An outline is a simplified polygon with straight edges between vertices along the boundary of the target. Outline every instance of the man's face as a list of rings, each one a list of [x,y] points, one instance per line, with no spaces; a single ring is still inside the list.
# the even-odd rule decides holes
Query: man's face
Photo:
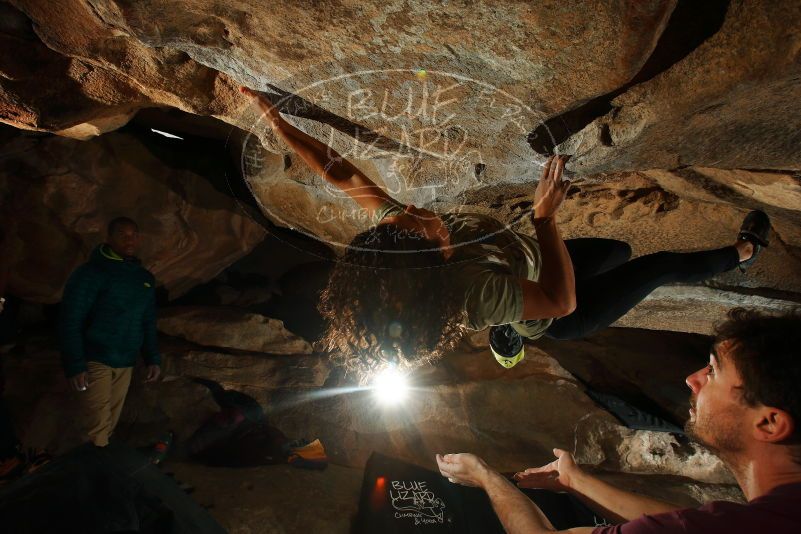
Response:
[[[700,443],[719,453],[739,452],[743,449],[748,431],[748,408],[741,399],[742,382],[729,352],[735,348],[731,342],[723,341],[712,348],[708,365],[686,378],[686,382],[692,391],[690,417],[685,426],[686,432]]]
[[[121,224],[116,226],[113,233],[108,236],[108,243],[115,252],[122,256],[135,256],[138,250],[140,239],[138,228],[131,224]]]

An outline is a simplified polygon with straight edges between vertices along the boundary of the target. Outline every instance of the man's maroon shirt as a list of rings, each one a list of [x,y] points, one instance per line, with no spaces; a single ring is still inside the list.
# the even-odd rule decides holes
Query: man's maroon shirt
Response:
[[[696,509],[687,509],[655,515],[646,515],[623,524],[607,527],[596,528],[592,534],[669,534],[673,533],[724,534],[745,533],[768,534],[801,534],[801,482],[779,486],[768,493],[745,504],[720,501],[715,501]]]

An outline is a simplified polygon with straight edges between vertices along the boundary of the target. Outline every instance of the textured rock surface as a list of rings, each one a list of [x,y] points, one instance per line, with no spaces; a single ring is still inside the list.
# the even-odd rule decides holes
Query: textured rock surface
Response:
[[[656,499],[675,504],[682,507],[694,507],[717,500],[745,503],[745,499],[738,486],[727,484],[711,484],[695,483],[679,477],[652,475],[638,475],[618,473],[598,472],[597,475],[602,479],[615,486],[632,492],[646,495]]]
[[[580,422],[576,430],[576,458],[579,463],[594,465],[613,472],[621,472],[651,474],[679,474],[698,481],[716,484],[736,484],[736,480],[720,459],[703,447],[671,433],[629,429],[620,425],[594,421],[589,417]]]
[[[100,132],[118,127],[125,123],[133,111],[147,103],[148,99],[142,96],[133,80],[98,68],[82,58],[65,56],[48,47],[36,34],[29,18],[7,3],[0,3],[0,74],[0,120],[19,128],[52,131],[75,137],[83,137],[92,130],[90,123]],[[59,17],[57,10],[53,15]]]
[[[747,273],[729,272],[701,285],[661,287],[616,325],[705,334],[735,304],[780,311],[801,300],[801,163],[799,57],[801,7],[791,0],[678,3],[671,0],[513,3],[337,2],[325,3],[170,0],[15,0],[0,4],[0,122],[83,140],[142,120],[159,105],[219,119],[254,135],[228,144],[265,215],[278,225],[298,229],[329,244],[343,244],[367,225],[363,212],[331,190],[266,129],[236,86],[243,84],[273,93],[289,121],[336,148],[400,200],[444,211],[459,208],[492,213],[521,231],[532,232],[527,216],[542,156],[532,151],[543,139],[527,135],[546,119],[571,129],[577,111],[584,120],[559,148],[571,154],[574,185],[559,216],[566,237],[608,237],[630,242],[636,256],[663,250],[696,251],[731,244],[746,210],[762,208],[773,218],[771,245]],[[321,437],[336,464],[360,467],[374,449],[432,467],[434,452],[471,449],[503,470],[546,462],[553,446],[571,448],[618,484],[684,504],[712,498],[742,498],[716,457],[669,435],[626,430],[585,395],[583,385],[621,396],[680,425],[687,412],[683,377],[703,364],[708,339],[698,336],[613,330],[576,343],[538,342],[514,371],[505,373],[486,353],[486,332],[469,340],[475,352],[461,352],[414,376],[418,389],[403,410],[379,410],[368,391],[357,391],[303,340],[285,338],[278,325],[260,316],[226,309],[168,310],[161,329],[193,341],[165,343],[164,382],[134,386],[117,436],[144,444],[170,427],[185,437],[216,409],[207,390],[190,379],[203,378],[255,397],[286,435]],[[263,234],[202,170],[209,158],[158,155],[124,132],[86,142],[35,136],[13,139],[0,130],[0,207],[14,260],[10,291],[33,301],[55,302],[67,275],[99,240],[107,218],[122,211],[140,220],[147,240],[142,256],[174,297],[211,278],[253,248]],[[360,471],[334,466],[332,477],[317,481],[315,473],[291,474],[283,468],[250,471],[244,484],[239,473],[175,466],[199,487],[199,498],[214,498],[220,519],[233,531],[249,532],[273,521],[286,531],[346,530],[345,510],[353,510]],[[54,350],[35,348],[6,360],[9,379],[9,403],[25,424],[28,444],[64,446],[76,438],[68,414],[70,400]],[[250,306],[272,298],[279,307],[301,295],[311,303],[320,278],[300,269],[278,284],[259,280],[246,289],[222,279],[214,303]],[[257,253],[238,275],[279,273],[284,260]],[[185,131],[218,140],[229,135],[230,126],[185,122]],[[296,514],[292,496],[323,499],[328,505],[316,515]],[[681,25],[701,11],[719,12],[721,28],[698,16],[700,28]],[[317,243],[298,256],[321,256]]]
[[[625,399],[631,404],[682,427],[688,416],[690,391],[685,382],[686,377],[708,364],[710,339],[705,336],[631,329],[608,329],[587,339],[568,341],[543,338],[536,341],[536,346],[553,357],[583,384],[597,392],[616,396]]]
[[[436,452],[446,450],[472,450],[501,469],[512,470],[523,464],[549,460],[553,446],[571,448],[581,440],[578,451],[584,462],[605,469],[635,473],[683,475],[709,483],[731,482],[715,458],[698,446],[673,448],[673,438],[666,434],[636,433],[618,425],[615,419],[594,404],[571,375],[553,358],[561,352],[556,344],[546,352],[530,345],[525,360],[509,372],[498,366],[487,351],[453,354],[435,368],[421,369],[409,377],[415,388],[407,403],[391,410],[379,406],[369,390],[355,390],[341,379],[322,356],[298,356],[288,360],[282,357],[235,355],[196,351],[178,347],[166,351],[165,374],[204,378],[254,397],[264,406],[272,423],[289,435],[304,435],[322,438],[334,463],[360,467],[374,449],[427,466]],[[640,457],[633,451],[639,447],[653,452]],[[676,398],[668,398],[665,405],[672,406]]]
[[[256,314],[246,313],[235,308],[190,306],[168,308],[159,316],[158,329],[165,334],[180,337],[199,345],[273,354],[308,354],[312,352],[311,345],[303,339],[287,331],[281,321]]]
[[[474,450],[502,469],[511,470],[522,464],[546,460],[554,446],[573,446],[574,430],[579,421],[591,414],[594,425],[615,425],[614,419],[588,399],[570,374],[545,353],[532,348],[524,361],[510,372],[500,368],[487,352],[454,354],[436,368],[426,369],[411,377],[417,388],[408,403],[394,410],[381,409],[370,391],[354,391],[339,379],[323,356],[299,356],[295,357],[242,355],[194,351],[179,343],[164,346],[163,381],[154,385],[134,386],[122,422],[139,422],[154,430],[166,419],[165,414],[184,421],[181,428],[197,427],[212,411],[205,389],[188,381],[197,376],[255,397],[264,407],[271,422],[289,436],[314,436],[323,440],[334,463],[360,468],[373,449],[428,465],[435,452],[445,450]],[[75,396],[67,390],[56,351],[35,351],[29,356],[8,359],[6,374],[16,378],[8,389],[8,402],[37,434],[39,443],[57,444],[72,424],[53,410],[53,402],[64,403]],[[20,378],[25,376],[36,377],[35,384]],[[192,405],[199,407],[193,416]]]
[[[74,0],[63,2],[27,2],[15,3],[26,15],[3,3],[4,25],[3,37],[10,46],[3,46],[2,60],[4,76],[0,101],[3,121],[21,128],[54,131],[60,133],[83,124],[124,114],[146,107],[160,104],[208,115],[234,110],[242,103],[235,96],[235,89],[228,77],[196,63],[180,50],[170,48],[154,49],[126,36],[118,28],[102,23],[93,4]],[[102,124],[99,132],[119,126],[119,122]],[[49,81],[44,87],[40,82],[43,78]]]
[[[574,170],[589,173],[698,165],[726,168],[797,169],[801,166],[801,138],[795,125],[801,117],[798,50],[801,39],[796,29],[801,21],[801,5],[791,0],[782,0],[766,4],[744,1],[731,1],[722,28],[684,59],[654,79],[633,87],[612,102],[613,110],[573,136],[561,148],[577,157],[570,164]]]
[[[0,150],[0,208],[11,217],[5,218],[11,268],[10,291],[30,301],[56,302],[71,271],[86,259],[92,248],[105,238],[107,222],[118,215],[130,216],[139,223],[142,236],[141,256],[144,264],[174,297],[211,278],[249,251],[264,238],[265,231],[242,213],[234,201],[214,189],[206,178],[186,169],[167,165],[155,156],[137,138],[127,134],[115,133],[87,142],[51,137],[16,136]]]
[[[13,4],[34,22],[34,31],[48,47],[69,58],[79,59],[94,69],[135,82],[142,94],[153,102],[223,115],[230,111],[219,88],[231,79],[260,89],[279,82],[282,90],[298,91],[310,83],[348,73],[378,69],[423,69],[453,73],[483,81],[490,70],[494,83],[542,114],[553,114],[618,87],[634,76],[650,54],[676,2],[655,0],[628,4],[560,2],[532,5],[521,4],[473,5],[467,17],[462,5],[393,2],[332,3],[323,12],[311,5],[283,2],[268,9],[247,0],[195,6],[160,0],[133,3],[110,0],[87,3],[71,0],[52,5],[26,0],[15,0]],[[354,84],[340,82],[341,93],[313,103],[335,103],[328,110],[341,117]],[[374,73],[364,87],[381,96],[382,90],[399,91],[390,74]],[[583,20],[583,10],[594,11],[592,25]],[[364,126],[382,126],[378,116]],[[484,117],[479,115],[471,119],[478,125]],[[24,102],[24,95],[8,92]],[[476,90],[470,95],[478,104]],[[506,32],[490,31],[502,27]]]
[[[670,483],[671,494],[685,499],[736,494],[716,484],[730,482],[717,459],[698,447],[678,444],[670,435],[628,431],[588,398],[576,380],[553,357],[575,349],[568,345],[554,345],[546,352],[530,345],[526,359],[510,371],[500,368],[487,351],[455,353],[436,367],[419,371],[412,378],[415,388],[409,401],[396,409],[380,409],[370,391],[355,391],[321,355],[265,356],[197,351],[178,341],[163,341],[163,379],[155,384],[139,384],[140,370],[130,392],[116,437],[144,446],[169,429],[175,430],[179,444],[218,409],[208,390],[192,380],[199,377],[254,397],[265,409],[270,423],[288,435],[321,438],[333,463],[360,469],[371,452],[379,451],[433,468],[433,454],[444,451],[469,450],[480,454],[499,469],[509,471],[550,461],[552,447],[575,448],[582,460],[603,470],[688,477]],[[75,430],[75,393],[68,393],[56,351],[29,346],[25,356],[7,356],[4,371],[9,379],[5,399],[22,428],[23,443],[63,450],[79,439]],[[661,492],[662,478],[652,476],[648,482],[629,482],[652,494]]]
[[[530,150],[525,136],[539,123],[616,94],[612,111],[566,141],[564,149],[577,155],[570,164],[583,174],[619,169],[644,171],[700,164],[705,168],[589,176],[561,214],[569,235],[616,237],[631,242],[637,254],[664,249],[695,249],[728,243],[746,208],[763,207],[772,214],[778,238],[747,276],[728,274],[715,279],[717,285],[801,292],[797,175],[741,171],[736,168],[799,169],[798,140],[791,118],[799,117],[795,28],[801,12],[791,0],[774,2],[765,10],[745,1],[697,10],[720,11],[720,29],[689,4],[674,10],[674,1],[511,4],[475,4],[468,12],[458,5],[362,3],[328,5],[324,14],[313,7],[287,1],[268,10],[246,1],[215,3],[197,9],[164,0],[136,2],[70,0],[52,5],[26,0],[5,4],[2,34],[0,116],[10,124],[83,138],[122,125],[135,110],[160,104],[218,118],[256,134],[243,149],[242,167],[267,217],[281,225],[298,229],[340,245],[367,224],[355,206],[332,192],[264,128],[236,87],[239,83],[273,92],[292,123],[333,145],[402,201],[448,209],[456,205],[489,209],[519,226],[541,157]],[[689,317],[662,323],[631,320],[624,324],[701,332]],[[697,302],[677,292],[663,307],[686,309]],[[711,293],[710,311],[729,304],[731,297]],[[46,90],[32,86],[42,68],[49,74]],[[698,14],[700,29],[682,25]],[[697,46],[671,56],[670,47]]]
[[[744,207],[763,210],[771,216],[773,229],[772,246],[784,248],[798,259],[801,228],[801,173],[777,172],[755,172],[739,170],[728,170],[704,167],[691,167],[672,171],[652,170],[643,173],[666,191],[684,198],[718,206],[723,210],[730,210],[734,207]]]
[[[615,323],[613,326],[641,328],[655,330],[665,330],[709,335],[713,333],[715,325],[725,320],[727,312],[733,308],[742,307],[768,312],[777,312],[788,311],[798,306],[798,302],[697,286],[669,286],[659,288],[652,293],[642,302]]]
[[[189,350],[184,346],[173,350],[167,349],[168,358],[164,364],[164,373],[169,375],[197,377],[217,382],[225,388],[238,390],[254,397],[265,404],[269,390],[276,388],[295,388],[300,390],[312,388],[321,388],[332,371],[323,356],[292,357],[243,354],[232,355],[218,352]]]

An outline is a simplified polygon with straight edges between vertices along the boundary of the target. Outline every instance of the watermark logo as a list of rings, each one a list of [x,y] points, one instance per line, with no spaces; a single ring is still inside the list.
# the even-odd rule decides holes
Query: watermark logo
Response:
[[[390,501],[394,511],[394,518],[414,521],[414,525],[441,524],[445,523],[445,512],[446,506],[443,500],[428,488],[426,481],[392,480],[389,492]]]
[[[349,247],[353,236],[378,224],[383,215],[412,219],[395,240],[422,236],[420,250],[431,246],[432,232],[442,233],[433,220],[444,210],[451,214],[460,212],[459,195],[490,184],[534,182],[545,159],[530,149],[528,135],[543,123],[544,115],[526,105],[521,99],[491,83],[456,74],[419,68],[368,70],[339,75],[306,84],[290,92],[271,86],[263,93],[287,123],[301,131],[288,146],[272,130],[270,117],[256,112],[242,151],[241,170],[264,214],[279,225],[292,228],[335,247]],[[372,181],[393,200],[377,207]],[[334,179],[326,181],[317,175],[322,167]],[[497,225],[477,231],[484,234],[499,231]],[[433,208],[428,210],[406,210],[409,206]],[[319,163],[314,170],[308,165],[308,158]],[[360,241],[360,246],[370,248],[370,239]],[[358,177],[349,182],[351,171]],[[399,252],[390,245],[388,252]]]

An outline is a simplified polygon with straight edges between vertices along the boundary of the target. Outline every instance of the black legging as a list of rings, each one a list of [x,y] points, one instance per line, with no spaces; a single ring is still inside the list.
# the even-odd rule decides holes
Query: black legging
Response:
[[[546,332],[546,336],[561,340],[582,338],[609,326],[629,311],[655,289],[665,284],[699,282],[736,267],[739,262],[739,254],[734,246],[714,250],[688,253],[661,252],[639,257],[630,261],[631,249],[628,244],[617,240],[594,238],[565,240],[575,271],[577,305],[574,312],[553,322]]]

